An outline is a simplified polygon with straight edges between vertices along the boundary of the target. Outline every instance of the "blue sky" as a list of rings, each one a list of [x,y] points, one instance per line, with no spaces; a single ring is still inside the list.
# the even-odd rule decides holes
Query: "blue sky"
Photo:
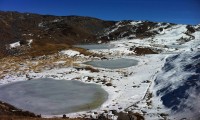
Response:
[[[6,11],[10,11],[27,12],[43,14],[60,15],[64,16],[68,15],[72,15],[89,16],[98,18],[106,20],[146,20],[162,22],[168,22],[186,24],[200,24],[200,0],[0,0],[0,10]]]

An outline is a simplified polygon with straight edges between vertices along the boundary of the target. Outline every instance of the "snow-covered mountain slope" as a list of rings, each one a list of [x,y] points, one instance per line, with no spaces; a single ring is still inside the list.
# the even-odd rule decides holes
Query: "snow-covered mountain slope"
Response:
[[[134,51],[136,47],[148,48],[156,52],[161,53],[177,52],[188,51],[198,48],[199,48],[200,42],[200,25],[190,26],[192,25],[183,25],[179,24],[179,25],[167,23],[156,23],[144,21],[132,22],[134,21],[128,21],[124,22],[120,22],[116,23],[116,25],[109,29],[104,36],[112,40],[111,42],[111,44],[119,44],[115,47],[119,47],[121,48],[123,46],[129,50],[131,50],[130,49]],[[116,40],[111,39],[117,39],[117,42]]]
[[[160,99],[165,107],[169,108],[171,111],[171,117],[175,117],[177,119],[185,118],[188,119],[193,119],[195,120],[200,119],[200,110],[199,112],[200,104],[200,92],[199,94],[200,88],[200,51],[195,51],[197,52],[185,52],[180,54],[174,55],[166,59],[164,66],[157,76],[155,80],[155,83],[156,95],[160,97]]]
[[[194,33],[195,31],[200,29],[199,26],[183,25],[168,23],[159,23],[147,21],[120,21],[113,25],[113,26],[106,29],[105,28],[105,33],[100,37],[106,37],[111,40],[126,38],[130,39],[135,38],[143,39],[144,38],[153,38],[158,35],[163,35],[164,38],[164,35],[169,37],[168,35],[172,36],[173,37],[179,35],[180,38],[183,37],[182,39],[186,38],[189,39],[194,39],[191,35],[191,33]],[[181,34],[182,33],[186,36],[181,36]]]

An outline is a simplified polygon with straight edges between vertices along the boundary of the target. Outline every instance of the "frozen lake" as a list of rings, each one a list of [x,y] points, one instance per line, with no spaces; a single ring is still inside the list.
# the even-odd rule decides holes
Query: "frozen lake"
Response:
[[[48,78],[44,78],[42,79],[38,79],[13,83],[1,86],[0,87],[0,100],[8,103],[20,109],[27,110],[34,113],[38,114],[47,115],[59,115],[67,113],[75,112],[94,109],[99,107],[102,103],[106,101],[108,96],[107,92],[101,88],[101,86],[94,84],[88,84],[81,82],[73,80],[69,81],[65,80],[56,80]]]
[[[75,47],[78,47],[91,50],[96,49],[110,49],[114,47],[114,45],[108,44],[91,44],[87,45],[75,45]]]
[[[101,60],[93,61],[85,62],[85,64],[90,65],[96,67],[104,68],[113,69],[117,69],[129,67],[134,66],[138,64],[138,61],[133,59],[129,59],[121,58],[120,59],[106,60]]]

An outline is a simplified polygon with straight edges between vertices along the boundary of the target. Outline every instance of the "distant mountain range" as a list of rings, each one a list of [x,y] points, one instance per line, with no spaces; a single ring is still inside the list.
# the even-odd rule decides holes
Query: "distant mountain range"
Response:
[[[53,53],[70,46],[74,44],[80,44],[101,43],[124,38],[131,39],[137,38],[141,39],[155,36],[160,33],[165,29],[167,29],[175,25],[171,23],[159,23],[147,21],[132,21],[128,20],[122,21],[106,21],[95,18],[78,16],[63,16],[43,15],[27,13],[12,12],[8,12],[0,11],[0,56],[2,57],[10,55],[18,55],[28,53],[32,53],[35,55],[49,54]],[[194,39],[194,37],[190,34],[200,29],[200,27],[195,27],[188,24],[186,35],[190,37],[189,39]],[[16,46],[22,46],[13,48],[13,45]]]

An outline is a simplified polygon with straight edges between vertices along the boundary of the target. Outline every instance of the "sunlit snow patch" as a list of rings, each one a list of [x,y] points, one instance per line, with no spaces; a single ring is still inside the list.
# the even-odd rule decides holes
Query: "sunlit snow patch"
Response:
[[[71,57],[81,54],[77,51],[71,50],[62,50],[64,51],[60,51],[60,54],[66,55],[70,57]]]

